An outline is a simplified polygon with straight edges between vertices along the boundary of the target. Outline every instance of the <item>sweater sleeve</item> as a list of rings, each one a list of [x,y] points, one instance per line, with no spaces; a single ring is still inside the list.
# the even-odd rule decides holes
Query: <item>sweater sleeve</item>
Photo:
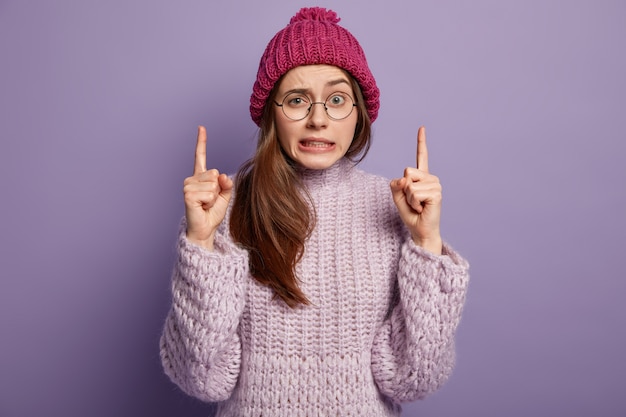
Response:
[[[220,401],[229,397],[238,379],[241,356],[241,345],[237,329],[245,302],[245,285],[248,268],[247,253],[232,242],[225,229],[219,230],[215,238],[215,251],[211,252],[188,241],[185,235],[186,224],[183,220],[178,240],[178,258],[172,274],[172,305],[165,322],[160,341],[160,354],[165,373],[186,393],[208,402]]]
[[[374,377],[379,388],[383,394],[398,402],[411,401],[422,398],[438,389],[447,379],[452,371],[455,361],[454,335],[460,319],[469,280],[468,263],[449,246],[444,244],[443,255],[435,255],[417,246],[410,239],[402,245],[399,264],[394,303],[387,318],[375,336],[372,353],[372,368]]]

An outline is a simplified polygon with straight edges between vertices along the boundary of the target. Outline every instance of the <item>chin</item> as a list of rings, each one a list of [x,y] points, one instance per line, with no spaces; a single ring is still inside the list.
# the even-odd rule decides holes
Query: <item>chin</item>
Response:
[[[307,169],[320,170],[326,169],[334,165],[340,158],[302,158],[295,161],[299,164],[299,165]]]

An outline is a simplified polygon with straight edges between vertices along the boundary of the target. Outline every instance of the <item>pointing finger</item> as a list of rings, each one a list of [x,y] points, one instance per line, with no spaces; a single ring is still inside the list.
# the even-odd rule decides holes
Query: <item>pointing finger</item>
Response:
[[[418,130],[417,141],[417,150],[416,161],[418,169],[425,172],[429,172],[428,161],[428,153],[426,143],[426,138],[425,127],[421,126]]]
[[[206,135],[206,130],[204,126],[199,126],[198,131],[197,142],[195,154],[194,175],[201,173],[206,171],[206,144],[207,140]]]

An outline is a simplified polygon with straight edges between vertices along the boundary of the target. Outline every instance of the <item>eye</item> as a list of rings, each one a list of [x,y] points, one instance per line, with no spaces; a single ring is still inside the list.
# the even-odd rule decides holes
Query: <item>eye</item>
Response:
[[[349,99],[345,94],[341,93],[333,93],[328,99],[327,101],[327,105],[334,107],[341,107],[345,105],[348,101]]]
[[[305,96],[301,94],[290,94],[285,98],[284,103],[288,106],[293,108],[304,107],[308,106],[309,102],[308,98]]]

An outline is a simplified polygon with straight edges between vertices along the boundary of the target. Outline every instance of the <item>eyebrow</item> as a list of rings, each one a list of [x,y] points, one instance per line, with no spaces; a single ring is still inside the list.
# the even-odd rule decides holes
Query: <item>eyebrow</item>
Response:
[[[304,94],[311,93],[311,89],[309,88],[295,88],[285,91],[282,96],[294,93]],[[330,87],[335,86],[341,84],[345,84],[349,86],[350,86],[350,84],[348,80],[344,78],[339,78],[341,79],[332,80],[327,82],[325,86],[326,87]]]
[[[344,83],[349,85],[349,81],[344,78],[340,78],[340,79],[333,80],[328,82],[326,85],[329,86],[334,86],[339,84]]]

